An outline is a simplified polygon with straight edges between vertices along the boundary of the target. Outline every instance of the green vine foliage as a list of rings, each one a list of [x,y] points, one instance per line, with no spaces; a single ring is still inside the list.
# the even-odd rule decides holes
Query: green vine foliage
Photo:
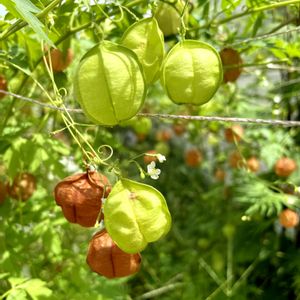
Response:
[[[0,3],[0,89],[58,107],[54,110],[0,93],[0,300],[84,299],[103,300],[111,299],[222,300],[270,299],[275,300],[300,299],[300,237],[299,224],[287,229],[279,220],[280,213],[287,208],[299,213],[300,157],[300,132],[298,127],[285,127],[245,124],[241,136],[227,132],[234,125],[229,123],[153,118],[137,116],[114,127],[96,125],[90,122],[83,113],[74,113],[65,108],[81,108],[74,94],[74,74],[84,54],[104,40],[121,45],[124,32],[137,21],[154,16],[163,2],[168,2],[168,6],[183,7],[184,11],[173,10],[181,20],[177,33],[163,37],[166,54],[178,43],[188,39],[208,43],[219,52],[225,48],[234,48],[242,59],[241,74],[236,81],[223,83],[210,101],[203,106],[177,105],[170,100],[159,81],[147,84],[147,94],[141,112],[145,113],[271,119],[300,121],[300,75],[299,60],[300,54],[299,15],[300,1],[293,0],[277,1],[233,1],[195,0],[189,1],[127,0],[111,1],[7,0]],[[142,254],[141,270],[136,274],[125,278],[109,279],[92,272],[86,262],[88,243],[100,227],[85,228],[67,222],[54,200],[53,191],[56,184],[65,177],[86,170],[87,166],[106,175],[113,186],[121,177],[152,186],[165,196],[172,219],[172,226],[168,234],[157,242],[149,244]],[[13,187],[15,178],[21,173],[33,174],[37,187],[27,201],[15,200],[9,192],[3,199],[2,192],[8,186]],[[298,167],[288,176],[281,176],[275,166],[281,157],[290,157]],[[50,54],[53,44],[62,52],[60,66],[69,65],[56,73],[53,63],[58,58]],[[167,158],[163,163],[156,160],[154,168],[148,159],[158,159],[157,152]],[[260,165],[249,166],[248,159],[255,157]],[[237,66],[233,64],[222,67],[225,72]],[[151,63],[155,63],[151,52],[147,49]]]

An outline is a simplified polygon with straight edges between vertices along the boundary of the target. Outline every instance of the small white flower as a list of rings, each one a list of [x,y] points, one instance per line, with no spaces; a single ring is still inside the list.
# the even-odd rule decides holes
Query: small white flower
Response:
[[[156,165],[154,161],[153,161],[148,165],[147,166],[147,173],[149,174],[151,178],[156,180],[157,179],[158,179],[161,172],[161,170],[156,168]]]
[[[166,161],[166,157],[163,155],[158,153],[157,156],[158,161],[161,163],[164,163],[162,162]]]
[[[296,197],[290,196],[288,196],[287,199],[287,204],[291,205],[295,205],[296,203]]]

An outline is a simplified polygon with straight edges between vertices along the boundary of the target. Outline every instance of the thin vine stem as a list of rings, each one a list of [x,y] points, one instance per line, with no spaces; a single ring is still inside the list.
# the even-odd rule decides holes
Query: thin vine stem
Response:
[[[260,35],[256,37],[245,39],[226,45],[229,47],[237,46],[238,45],[243,44],[254,41],[258,41],[261,40],[266,39],[280,35],[286,34],[298,31],[300,30],[300,26],[298,26],[296,27],[291,29],[278,32],[265,34],[264,35]]]
[[[281,7],[289,5],[294,4],[300,3],[300,0],[287,0],[289,1],[284,1],[267,5],[262,6],[248,9],[245,11],[241,13],[236,14],[229,17],[216,22],[215,25],[220,25],[226,23],[227,23],[238,18],[243,17],[250,14],[261,12],[267,10],[275,9]]]
[[[99,163],[102,165],[108,166],[110,165],[102,160],[94,149],[86,139],[76,127],[72,117],[62,101],[61,96],[55,82],[52,67],[51,61],[51,57],[49,51],[48,52],[48,63],[45,56],[43,58],[46,68],[48,74],[51,80],[54,92],[55,93],[57,102],[62,106],[62,111],[61,116],[68,130],[82,151],[85,157],[91,162],[95,161],[95,157],[97,159],[97,163]],[[81,143],[80,140],[89,148],[91,152],[94,157],[91,158],[89,154],[85,149]],[[52,104],[52,106],[57,107],[57,105],[50,96],[50,100]],[[81,138],[79,140],[77,137]],[[44,48],[43,46],[42,44],[42,48]]]

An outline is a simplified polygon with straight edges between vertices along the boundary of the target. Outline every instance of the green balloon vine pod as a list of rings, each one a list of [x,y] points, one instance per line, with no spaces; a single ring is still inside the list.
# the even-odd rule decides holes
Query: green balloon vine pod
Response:
[[[111,126],[117,124],[121,121],[130,119],[137,114],[143,104],[146,94],[146,86],[142,67],[135,53],[127,48],[108,41],[104,41],[99,44],[88,51],[81,61],[77,69],[74,81],[74,89],[76,97],[80,103],[83,110],[87,117],[94,123]]]
[[[218,53],[211,45],[200,41],[190,40],[186,40],[176,44],[169,52],[164,61],[161,74],[161,81],[170,99],[177,104],[186,104],[201,105],[209,101],[216,92],[222,82],[223,76],[222,63]]]
[[[122,45],[134,51],[137,55],[143,67],[147,84],[151,84],[159,78],[159,71],[165,54],[164,47],[164,39],[163,34],[159,28],[157,21],[153,18],[149,18],[141,20],[135,23],[127,29],[123,36],[122,41]]]
[[[155,17],[161,30],[166,37],[172,35],[178,34],[179,33],[179,29],[181,25],[181,14],[183,11],[185,5],[184,1],[180,0],[178,0],[175,4],[175,8],[172,4],[165,2],[161,2],[158,6],[155,15]],[[188,20],[188,16],[186,13],[184,17],[184,21],[186,24]]]
[[[126,179],[121,179],[116,183],[104,204],[104,210],[105,224],[107,231],[113,240],[118,246],[122,250],[127,253],[137,253],[143,250],[149,242],[153,242],[159,239],[163,236],[167,234],[171,226],[171,216],[169,212],[165,198],[160,192],[151,186],[130,180]]]

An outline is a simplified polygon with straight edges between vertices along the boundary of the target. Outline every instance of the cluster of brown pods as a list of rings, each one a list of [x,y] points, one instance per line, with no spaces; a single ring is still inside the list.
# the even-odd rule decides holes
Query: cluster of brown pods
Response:
[[[54,194],[56,203],[60,206],[65,217],[69,222],[78,224],[84,227],[93,227],[96,222],[104,218],[102,211],[102,200],[107,197],[111,190],[111,186],[108,179],[103,175],[95,171],[86,171],[88,172],[72,175],[64,179],[55,186]],[[114,242],[109,235],[106,230],[101,230],[94,235],[90,241],[86,260],[91,270],[99,274],[108,278],[115,278],[128,276],[138,272],[141,262],[141,256],[139,253],[135,254],[128,254],[121,250]]]

